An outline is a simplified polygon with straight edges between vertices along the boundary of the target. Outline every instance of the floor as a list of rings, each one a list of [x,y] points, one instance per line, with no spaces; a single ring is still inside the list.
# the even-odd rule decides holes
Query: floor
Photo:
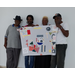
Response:
[[[4,66],[0,66],[0,68],[7,68]]]

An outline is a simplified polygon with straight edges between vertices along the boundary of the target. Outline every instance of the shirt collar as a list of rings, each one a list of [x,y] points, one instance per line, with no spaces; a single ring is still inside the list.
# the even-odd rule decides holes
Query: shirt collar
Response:
[[[11,26],[14,27],[14,24]],[[20,28],[20,25],[17,27]]]

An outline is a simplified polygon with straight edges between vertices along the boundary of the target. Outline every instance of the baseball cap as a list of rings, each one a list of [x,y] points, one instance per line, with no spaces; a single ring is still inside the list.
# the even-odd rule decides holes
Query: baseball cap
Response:
[[[55,17],[62,17],[61,14],[57,13],[53,16],[53,19],[55,19]]]

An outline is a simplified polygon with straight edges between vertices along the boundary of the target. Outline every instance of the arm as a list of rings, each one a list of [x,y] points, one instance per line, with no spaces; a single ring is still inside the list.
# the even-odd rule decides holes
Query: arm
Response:
[[[36,25],[33,25],[30,27],[39,26],[37,23]]]
[[[9,26],[6,31],[6,32],[4,40],[4,47],[7,48],[7,42],[9,31]]]
[[[56,24],[56,25],[62,32],[65,37],[68,37],[69,35],[69,31],[64,29],[60,24]]]
[[[7,38],[5,36],[4,43],[4,47],[7,48]]]

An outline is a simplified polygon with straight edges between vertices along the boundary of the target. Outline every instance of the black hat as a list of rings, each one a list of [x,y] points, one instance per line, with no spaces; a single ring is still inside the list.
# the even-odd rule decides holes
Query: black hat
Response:
[[[21,17],[19,16],[17,16],[13,19],[16,20],[22,21]]]
[[[62,17],[61,14],[57,13],[57,15],[56,13],[54,17],[53,15],[53,19],[55,19],[55,17]]]

